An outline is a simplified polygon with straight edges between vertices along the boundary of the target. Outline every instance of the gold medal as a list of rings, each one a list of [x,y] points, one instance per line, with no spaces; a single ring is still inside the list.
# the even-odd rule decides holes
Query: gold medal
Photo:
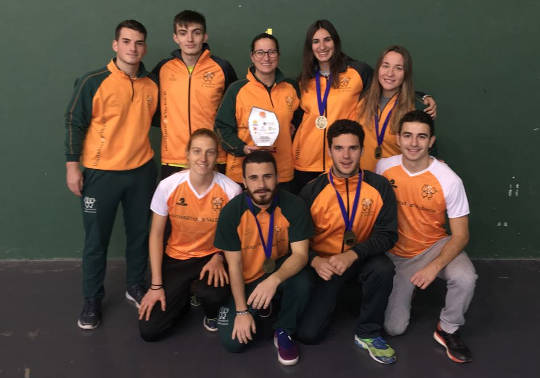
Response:
[[[322,115],[320,116],[318,116],[315,121],[315,125],[318,129],[323,130],[328,126],[328,121],[326,117]]]
[[[346,246],[351,247],[355,244],[356,238],[356,237],[353,231],[349,230],[344,233],[344,242]]]
[[[263,272],[270,274],[271,273],[274,271],[276,266],[275,261],[270,258],[266,258],[263,264],[262,268]]]
[[[380,145],[376,147],[375,152],[375,157],[376,159],[380,159],[382,156],[382,149]]]

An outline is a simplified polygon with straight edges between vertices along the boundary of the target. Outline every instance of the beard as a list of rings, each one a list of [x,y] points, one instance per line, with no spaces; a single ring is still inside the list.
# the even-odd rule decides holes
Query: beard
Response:
[[[261,206],[265,206],[270,205],[277,191],[277,186],[272,190],[266,188],[262,189],[259,189],[253,192],[247,188],[246,189],[247,192],[249,196],[256,205]],[[255,197],[258,195],[262,195],[260,194],[265,194],[265,198]]]

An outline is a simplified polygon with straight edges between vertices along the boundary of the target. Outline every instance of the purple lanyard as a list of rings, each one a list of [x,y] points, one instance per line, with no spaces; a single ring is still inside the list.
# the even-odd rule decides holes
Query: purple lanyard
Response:
[[[353,207],[350,219],[347,216],[347,211],[345,207],[344,203],[341,197],[334,184],[331,170],[330,168],[329,175],[329,179],[331,183],[335,190],[338,201],[344,221],[345,221],[346,231],[351,231],[356,212],[357,212],[358,205],[360,194],[360,190],[362,182],[363,174],[361,170],[359,171],[358,176],[358,182],[356,190],[355,199],[354,197]]]
[[[260,238],[264,251],[266,258],[270,258],[272,254],[273,231],[274,227],[274,218],[275,210],[276,198],[275,196],[271,206],[275,206],[274,207],[270,214],[270,221],[268,235],[268,243],[265,242],[261,227],[254,210],[254,207],[251,198],[246,194],[248,206],[255,219],[257,226]]]
[[[378,146],[381,146],[384,139],[385,132],[387,128],[391,115],[398,102],[399,98],[399,93],[397,98],[392,108],[388,114],[383,124],[383,126],[381,131],[379,134],[379,119],[376,111],[374,116],[375,120],[375,127],[377,139],[377,142]],[[384,111],[384,107],[381,111],[381,116],[382,114],[383,109]]]
[[[319,111],[319,115],[322,116],[324,115],[327,103],[328,96],[329,94],[331,79],[331,75],[329,76],[327,81],[327,85],[325,89],[324,97],[321,100],[321,90],[320,79],[321,75],[319,69],[316,73],[315,81],[316,83],[316,90],[318,106]]]

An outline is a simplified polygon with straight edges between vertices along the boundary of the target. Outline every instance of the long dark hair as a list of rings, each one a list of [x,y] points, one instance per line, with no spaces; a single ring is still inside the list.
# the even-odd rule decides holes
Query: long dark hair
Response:
[[[345,64],[347,57],[342,51],[341,46],[341,40],[336,29],[330,21],[326,20],[317,20],[308,28],[304,45],[303,54],[302,71],[299,78],[300,86],[302,90],[307,91],[307,87],[310,80],[315,77],[316,71],[319,69],[317,60],[313,54],[312,41],[314,34],[320,29],[325,29],[330,35],[334,43],[334,51],[329,63],[330,63],[331,85],[336,89],[339,85],[339,81],[338,76],[345,66]]]

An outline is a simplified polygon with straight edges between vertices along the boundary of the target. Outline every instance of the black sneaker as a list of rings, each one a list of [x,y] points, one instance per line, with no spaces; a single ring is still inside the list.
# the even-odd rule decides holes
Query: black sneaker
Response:
[[[84,303],[83,309],[80,315],[77,323],[79,328],[86,330],[94,329],[98,327],[101,321],[101,299],[86,299]]]
[[[126,298],[131,302],[138,308],[140,307],[140,303],[144,296],[146,292],[142,286],[143,285],[135,285],[128,287],[125,294]]]
[[[472,362],[472,356],[470,351],[461,339],[458,331],[451,334],[446,332],[441,329],[440,324],[438,324],[433,336],[436,341],[446,349],[447,356],[453,361],[459,363]]]

